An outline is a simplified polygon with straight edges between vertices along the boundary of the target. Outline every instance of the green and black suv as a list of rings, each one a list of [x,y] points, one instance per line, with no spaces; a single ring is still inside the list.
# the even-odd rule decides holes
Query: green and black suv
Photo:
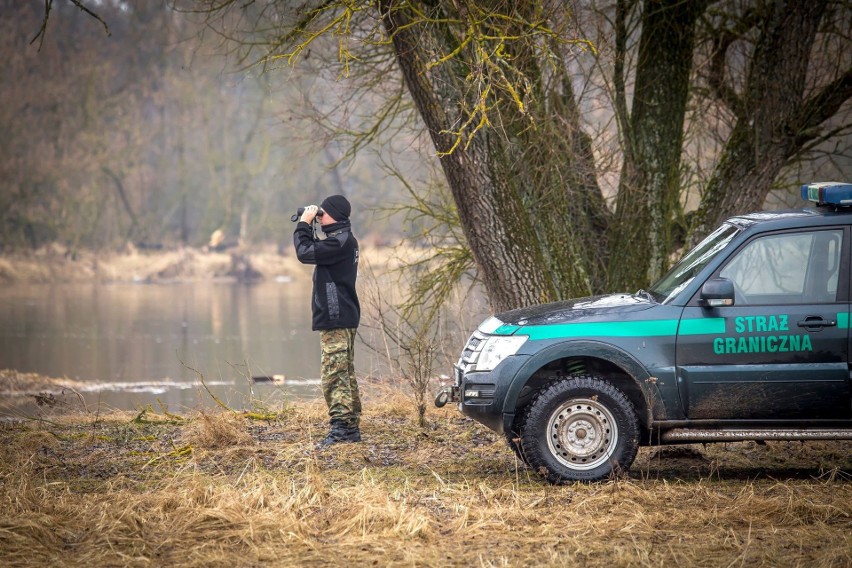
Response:
[[[462,412],[505,436],[517,456],[552,482],[602,479],[629,469],[640,445],[753,440],[807,440],[852,438],[852,398],[850,394],[850,254],[852,243],[852,184],[822,183],[803,186],[802,194],[814,207],[798,211],[753,213],[728,219],[647,291],[599,296],[518,309],[489,318],[472,334],[455,368],[454,384],[437,393],[437,406],[456,401]]]

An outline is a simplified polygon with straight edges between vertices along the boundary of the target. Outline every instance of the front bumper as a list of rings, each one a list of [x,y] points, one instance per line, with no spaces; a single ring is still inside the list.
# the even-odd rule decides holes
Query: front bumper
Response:
[[[459,386],[443,386],[436,394],[434,403],[436,407],[441,408],[445,406],[449,402],[457,403],[460,401],[459,392]]]
[[[453,387],[458,407],[461,412],[497,432],[502,433],[511,425],[514,414],[514,407],[506,409],[505,404],[510,388],[523,364],[529,359],[529,355],[516,355],[505,358],[495,369],[485,372],[474,371],[465,373],[458,367],[454,367],[456,383]]]

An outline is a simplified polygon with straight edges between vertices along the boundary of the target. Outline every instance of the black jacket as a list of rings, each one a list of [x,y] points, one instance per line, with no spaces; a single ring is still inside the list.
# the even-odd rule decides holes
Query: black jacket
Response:
[[[300,221],[297,225],[294,234],[294,241],[297,257],[301,263],[315,265],[313,278],[312,307],[312,330],[319,330],[358,327],[360,319],[360,306],[355,287],[357,275],[359,252],[358,243],[351,231],[351,227],[348,221],[322,227],[327,237],[323,240],[315,240],[311,225]]]

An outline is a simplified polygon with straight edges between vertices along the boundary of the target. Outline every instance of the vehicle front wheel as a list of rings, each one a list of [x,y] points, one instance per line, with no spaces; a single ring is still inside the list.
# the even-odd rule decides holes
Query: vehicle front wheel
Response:
[[[639,432],[638,421],[633,407],[623,392],[611,384],[597,377],[573,377],[551,384],[536,395],[526,412],[520,438],[523,455],[529,466],[545,475],[550,483],[560,483],[568,481],[595,481],[626,472],[636,457],[639,444]]]

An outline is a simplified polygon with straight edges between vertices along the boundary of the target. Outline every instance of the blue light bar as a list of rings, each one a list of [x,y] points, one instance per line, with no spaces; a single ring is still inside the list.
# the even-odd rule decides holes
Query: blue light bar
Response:
[[[852,206],[852,184],[848,183],[834,182],[815,182],[808,184],[802,185],[801,190],[803,199],[819,205]]]

